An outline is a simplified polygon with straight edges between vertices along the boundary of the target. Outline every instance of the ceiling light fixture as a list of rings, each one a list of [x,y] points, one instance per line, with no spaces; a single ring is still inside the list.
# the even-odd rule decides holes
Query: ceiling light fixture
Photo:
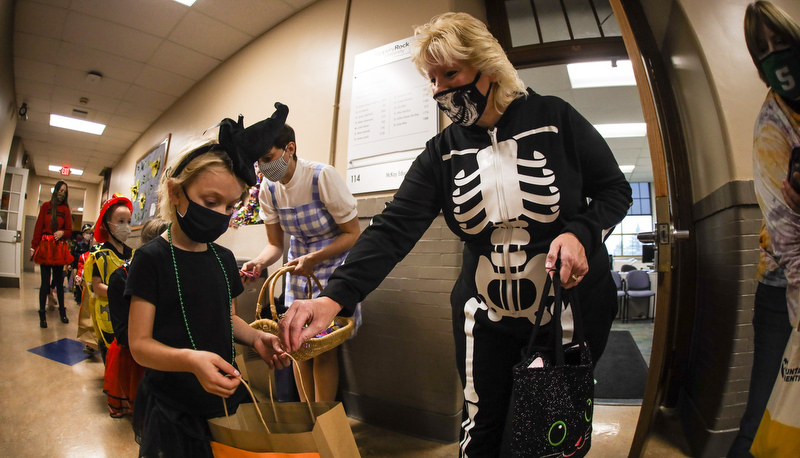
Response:
[[[104,124],[97,123],[74,118],[51,114],[50,117],[50,125],[56,127],[64,128],[97,135],[101,135],[106,127]]]
[[[619,167],[622,172],[624,173],[628,173],[632,172],[635,168],[635,165],[620,165]]]
[[[573,89],[582,88],[609,87],[618,86],[635,86],[636,83],[630,60],[618,60],[616,61],[605,61],[567,64],[568,75]]]
[[[191,7],[195,0],[173,0],[177,2],[185,5]]]
[[[617,138],[638,137],[642,137],[646,136],[646,123],[621,123],[619,124],[598,124],[594,126],[601,135],[605,138]]]

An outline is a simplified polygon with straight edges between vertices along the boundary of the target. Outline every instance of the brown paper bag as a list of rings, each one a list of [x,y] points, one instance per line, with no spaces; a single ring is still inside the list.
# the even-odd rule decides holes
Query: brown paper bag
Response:
[[[216,442],[212,442],[211,447],[214,458],[318,458],[320,457],[319,453],[312,452],[306,453],[293,453],[271,452],[250,452],[221,444]]]
[[[213,441],[218,443],[244,451],[257,452],[308,453],[318,452],[321,458],[360,457],[359,452],[342,405],[338,402],[288,402],[284,403],[266,402],[268,403],[241,404],[235,414],[208,420]]]
[[[77,336],[77,340],[83,343],[91,349],[96,351],[98,348],[98,344],[91,314],[92,305],[92,300],[91,293],[85,285],[83,288],[82,299],[79,310],[79,314]]]
[[[260,421],[255,404],[242,404],[234,415],[209,420],[209,425],[214,441],[243,450],[255,452],[284,452],[289,453],[318,452],[321,458],[348,457],[359,457],[360,455],[342,405],[337,402],[327,402],[311,403],[317,421],[311,420],[307,404],[300,402],[275,403],[274,407],[280,421],[276,420],[270,403],[258,404],[263,414],[269,432],[265,431],[264,425]]]

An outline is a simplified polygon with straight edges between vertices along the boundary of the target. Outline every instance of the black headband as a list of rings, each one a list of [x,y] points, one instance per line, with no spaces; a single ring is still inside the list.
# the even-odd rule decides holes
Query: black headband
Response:
[[[177,177],[186,166],[195,158],[208,152],[224,150],[231,159],[233,173],[240,178],[249,186],[253,186],[258,182],[253,165],[259,158],[268,153],[285,123],[288,113],[288,107],[277,101],[274,105],[276,109],[273,115],[244,129],[243,122],[243,116],[239,114],[238,123],[229,118],[225,118],[217,125],[220,129],[218,137],[219,144],[208,145],[197,149],[184,157],[171,175],[171,177]]]

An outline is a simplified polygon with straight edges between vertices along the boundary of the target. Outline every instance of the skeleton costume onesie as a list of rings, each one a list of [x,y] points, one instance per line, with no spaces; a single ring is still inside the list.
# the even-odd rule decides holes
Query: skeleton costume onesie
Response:
[[[517,363],[532,329],[539,294],[545,282],[545,259],[551,242],[561,233],[573,233],[584,246],[590,270],[578,286],[587,339],[595,362],[602,355],[616,310],[616,288],[610,274],[604,236],[623,219],[631,203],[631,189],[604,139],[575,109],[561,99],[539,95],[528,89],[527,95],[512,102],[493,129],[453,124],[429,141],[410,168],[394,199],[363,233],[343,265],[335,271],[323,293],[350,311],[373,290],[410,250],[441,211],[449,228],[464,242],[462,271],[450,295],[457,362],[465,399],[461,444],[462,455],[476,456],[499,449],[511,395],[513,365]]]

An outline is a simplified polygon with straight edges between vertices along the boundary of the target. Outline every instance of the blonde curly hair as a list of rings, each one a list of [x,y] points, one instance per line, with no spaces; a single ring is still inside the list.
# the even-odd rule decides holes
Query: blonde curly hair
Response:
[[[414,33],[415,40],[412,50],[412,61],[423,76],[427,77],[427,68],[444,63],[466,62],[485,75],[497,76],[497,89],[494,101],[496,110],[501,113],[515,99],[526,95],[526,87],[495,37],[491,34],[483,22],[466,13],[455,13],[451,12],[435,16],[429,23],[415,28]]]

